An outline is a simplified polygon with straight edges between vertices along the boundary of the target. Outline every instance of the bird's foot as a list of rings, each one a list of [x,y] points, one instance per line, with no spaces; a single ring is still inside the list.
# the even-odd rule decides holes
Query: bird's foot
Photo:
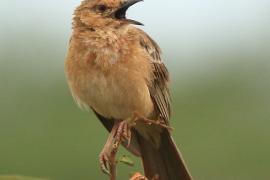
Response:
[[[106,151],[104,148],[103,151],[100,153],[99,158],[100,167],[103,173],[108,174],[106,175],[111,175],[110,170],[111,165],[112,161],[111,163],[110,159],[109,155],[110,156]]]
[[[117,152],[122,141],[128,141],[128,145],[130,144],[131,136],[131,126],[125,121],[116,121],[110,133],[106,143],[104,147],[99,156],[99,161],[102,172],[103,172],[108,175],[112,176],[115,174],[116,168],[116,160],[115,160]]]
[[[153,125],[159,126],[163,128],[168,129],[170,131],[174,130],[173,129],[173,128],[165,124],[163,120],[160,117],[156,120],[152,120],[147,118],[143,116],[139,113],[138,112],[134,112],[133,117],[129,120],[129,124],[131,124],[131,126],[135,126],[137,122],[141,122],[146,124],[150,126]]]
[[[121,121],[118,126],[116,134],[115,133],[116,142],[119,143],[124,142],[122,141],[127,141],[128,146],[129,146],[131,139],[131,127],[132,127],[128,121]],[[114,145],[118,145],[120,144],[116,144]]]
[[[153,125],[159,126],[166,129],[170,130],[174,130],[172,128],[168,126],[159,118],[157,119],[159,120],[153,120],[146,118],[138,113],[139,112],[134,112],[133,116],[130,118],[126,120],[122,121],[115,121],[115,123],[110,133],[106,143],[101,153],[100,154],[99,159],[101,170],[106,174],[110,175],[111,177],[116,175],[116,155],[118,151],[119,147],[121,143],[127,141],[129,146],[131,139],[131,128],[135,126],[137,122],[141,122],[146,124],[150,126]]]
[[[99,156],[99,159],[100,167],[103,173],[104,173],[111,176],[112,174],[113,169],[115,169],[116,163],[115,159],[117,151],[118,151],[118,146],[115,145],[118,144],[114,138],[110,135],[104,147]]]

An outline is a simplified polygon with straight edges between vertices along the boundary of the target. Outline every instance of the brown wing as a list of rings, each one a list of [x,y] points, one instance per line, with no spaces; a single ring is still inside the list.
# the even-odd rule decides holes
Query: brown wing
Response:
[[[145,33],[139,29],[140,33],[140,43],[141,45],[151,57],[151,62],[153,65],[153,80],[151,84],[149,86],[149,90],[153,101],[155,105],[156,112],[160,115],[161,119],[163,119],[167,125],[169,125],[169,121],[171,114],[171,101],[170,94],[168,86],[169,78],[169,74],[167,69],[161,59],[161,51],[159,47],[155,41]]]

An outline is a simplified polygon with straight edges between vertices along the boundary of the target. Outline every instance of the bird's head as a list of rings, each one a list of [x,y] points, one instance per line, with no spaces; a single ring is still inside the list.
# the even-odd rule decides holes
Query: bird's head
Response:
[[[118,27],[122,25],[132,24],[139,25],[143,25],[143,24],[137,21],[130,19],[126,18],[126,13],[129,7],[143,0],[84,0],[78,8],[76,9],[75,14],[75,19],[77,20],[84,25],[93,28],[115,27]]]

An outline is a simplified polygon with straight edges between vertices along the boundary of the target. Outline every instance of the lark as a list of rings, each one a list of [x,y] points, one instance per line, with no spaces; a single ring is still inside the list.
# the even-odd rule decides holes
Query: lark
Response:
[[[145,175],[148,179],[157,178],[161,180],[191,180],[191,176],[171,135],[171,130],[169,121],[171,116],[171,102],[169,88],[169,74],[167,69],[161,59],[161,51],[157,43],[143,31],[137,27],[143,23],[126,18],[127,9],[142,0],[84,0],[79,7],[75,10],[73,22],[73,31],[65,64],[65,70],[67,79],[72,95],[79,106],[93,110],[97,117],[110,133],[107,141],[100,155],[100,165],[102,170],[111,176],[115,176],[115,158],[118,148],[121,144],[131,152],[141,158],[144,166]]]

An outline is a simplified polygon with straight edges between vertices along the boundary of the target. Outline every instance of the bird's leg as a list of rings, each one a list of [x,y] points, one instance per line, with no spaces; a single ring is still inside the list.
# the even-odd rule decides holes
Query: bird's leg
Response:
[[[103,148],[99,156],[100,166],[102,171],[106,174],[111,175],[109,176],[114,176],[112,172],[114,168],[113,168],[115,165],[115,156],[117,152],[116,142],[114,137],[116,133],[117,129],[116,123],[112,129],[110,133],[106,143]]]
[[[131,136],[131,126],[127,120],[122,121],[120,122],[118,127],[117,130],[115,137],[117,142],[121,143],[122,142],[126,141],[126,140],[128,141],[128,145],[130,144]]]
[[[173,128],[165,124],[160,117],[156,120],[152,120],[145,117],[139,113],[138,112],[134,112],[133,116],[134,117],[130,119],[129,122],[132,125],[130,126],[135,126],[137,122],[141,122],[146,124],[150,126],[152,125],[156,125],[169,130],[172,131],[173,129]]]
[[[115,180],[116,176],[116,155],[118,151],[120,144],[125,141],[128,141],[128,145],[130,144],[131,136],[131,128],[135,126],[137,122],[141,122],[146,124],[150,126],[153,125],[161,126],[161,127],[169,130],[173,130],[172,128],[163,123],[161,119],[159,117],[157,120],[153,120],[146,118],[138,113],[139,112],[134,112],[133,116],[130,118],[123,121],[115,121],[114,125],[110,133],[106,143],[99,157],[101,169],[104,173],[110,175],[110,180]]]
[[[110,179],[113,180],[117,179],[116,178],[116,155],[118,151],[119,145],[120,145],[122,141],[128,140],[130,142],[131,135],[131,131],[129,126],[127,122],[125,121],[115,121],[114,125],[110,133],[106,143],[99,157],[101,169],[104,173],[110,175]]]

